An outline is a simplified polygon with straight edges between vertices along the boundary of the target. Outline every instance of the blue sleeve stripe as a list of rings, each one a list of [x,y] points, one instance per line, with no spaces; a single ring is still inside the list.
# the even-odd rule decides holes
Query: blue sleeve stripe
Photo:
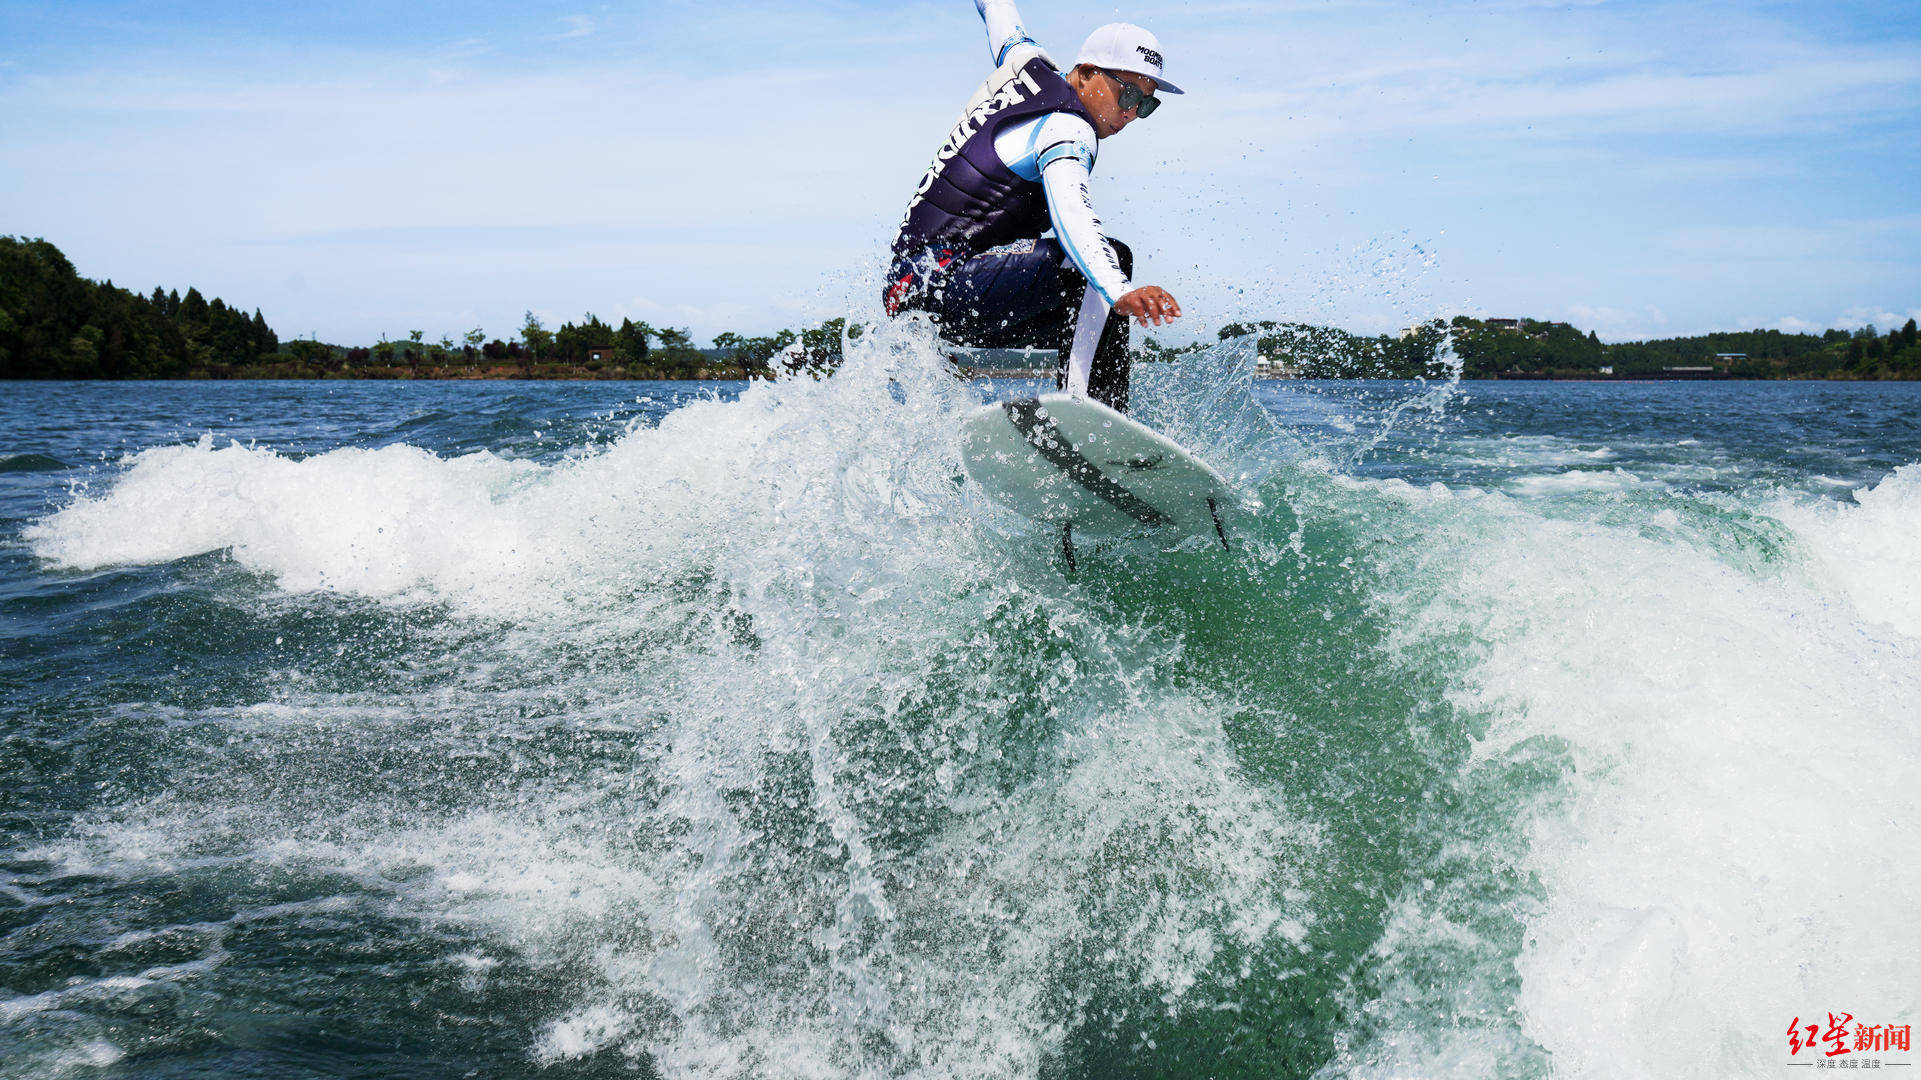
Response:
[[[1065,158],[1073,158],[1090,167],[1093,163],[1091,149],[1081,142],[1064,140],[1053,144],[1036,154],[1036,168],[1042,170],[1055,161]]]
[[[1008,52],[1023,43],[1038,46],[1034,39],[1025,35],[1024,30],[1022,36],[1011,38],[1002,45],[995,56],[995,63],[997,67],[1004,62]]]

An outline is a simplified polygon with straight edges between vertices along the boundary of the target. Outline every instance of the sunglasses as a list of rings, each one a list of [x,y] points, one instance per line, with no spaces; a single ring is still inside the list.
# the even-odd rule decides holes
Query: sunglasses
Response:
[[[1144,92],[1133,84],[1121,79],[1111,71],[1101,69],[1103,73],[1115,82],[1119,88],[1117,102],[1122,111],[1134,109],[1138,118],[1144,119],[1150,116],[1157,110],[1161,103],[1160,99]]]

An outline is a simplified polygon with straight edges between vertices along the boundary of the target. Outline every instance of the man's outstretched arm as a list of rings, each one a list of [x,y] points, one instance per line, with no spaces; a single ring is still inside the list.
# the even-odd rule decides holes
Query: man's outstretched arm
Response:
[[[1022,27],[1019,15],[1012,0],[974,0],[986,27],[991,58],[997,67],[1005,65],[1011,56],[1021,65],[1034,55],[1047,56]]]

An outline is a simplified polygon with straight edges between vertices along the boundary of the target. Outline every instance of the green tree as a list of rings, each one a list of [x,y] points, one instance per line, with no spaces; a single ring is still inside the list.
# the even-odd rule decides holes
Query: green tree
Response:
[[[1221,339],[1252,336],[1257,338],[1257,352],[1261,359],[1307,377],[1336,378],[1358,378],[1381,377],[1392,374],[1386,367],[1389,351],[1399,347],[1395,341],[1386,337],[1366,338],[1335,328],[1296,323],[1262,321],[1254,323],[1231,323],[1220,330]],[[1431,331],[1437,336],[1445,332],[1443,326]]]
[[[521,332],[521,340],[529,355],[530,364],[538,361],[551,345],[552,335],[537,316],[530,310],[525,313],[525,319]]]
[[[689,331],[684,328],[662,328],[655,332],[660,342],[658,361],[662,366],[688,375],[697,374],[705,359],[694,345]]]
[[[772,336],[746,337],[726,331],[713,339],[714,348],[723,352],[725,361],[739,366],[742,379],[768,376],[771,372],[770,362],[772,357],[796,341],[797,337],[792,330],[783,330]]]
[[[845,318],[837,317],[812,328],[803,328],[798,339],[805,357],[784,362],[790,370],[804,371],[815,378],[823,377],[836,369],[843,360],[843,342],[857,340],[864,334],[864,327],[859,324],[848,324]]]
[[[206,329],[202,338],[210,360],[215,363],[234,366],[250,364],[258,360],[261,349],[254,321],[237,307],[229,307],[221,298],[215,298],[208,306]]]
[[[277,353],[279,346],[278,337],[267,324],[259,309],[255,309],[250,329],[256,356]]]
[[[647,322],[636,322],[629,318],[623,318],[623,323],[615,333],[614,342],[617,356],[627,363],[645,363],[649,355],[649,338],[658,334]]]
[[[559,356],[572,363],[578,363],[587,359],[590,350],[613,345],[615,338],[615,330],[589,312],[581,324],[567,323],[555,334],[554,344]]]
[[[70,358],[67,367],[68,378],[97,378],[102,374],[100,367],[100,346],[104,336],[98,327],[87,325],[69,341]]]
[[[186,374],[194,358],[183,335],[151,298],[143,298],[106,282],[96,283],[80,277],[69,260],[53,245],[43,240],[0,236],[0,378],[166,378]]]
[[[208,317],[209,306],[197,288],[190,287],[180,305],[176,316],[176,320],[190,327],[204,327]]]

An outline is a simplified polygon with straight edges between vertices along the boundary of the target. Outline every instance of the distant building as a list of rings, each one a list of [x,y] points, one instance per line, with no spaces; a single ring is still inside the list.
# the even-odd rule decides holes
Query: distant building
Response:
[[[1712,366],[1702,365],[1662,367],[1659,371],[1638,371],[1619,376],[1622,380],[1639,382],[1689,380],[1727,380],[1733,377],[1729,372]]]
[[[611,362],[614,358],[614,345],[599,345],[591,346],[587,349],[588,358],[590,362]]]
[[[1256,359],[1254,377],[1260,379],[1292,379],[1300,377],[1299,370],[1283,360],[1263,356]]]
[[[1521,320],[1514,318],[1491,318],[1484,321],[1488,327],[1503,330],[1514,331],[1518,332],[1521,328]]]
[[[1745,361],[1748,355],[1744,353],[1718,353],[1714,355],[1714,359],[1721,362],[1726,363],[1737,361]]]
[[[1604,365],[1599,368],[1599,373],[1603,375],[1614,375],[1614,367],[1611,365]]]

